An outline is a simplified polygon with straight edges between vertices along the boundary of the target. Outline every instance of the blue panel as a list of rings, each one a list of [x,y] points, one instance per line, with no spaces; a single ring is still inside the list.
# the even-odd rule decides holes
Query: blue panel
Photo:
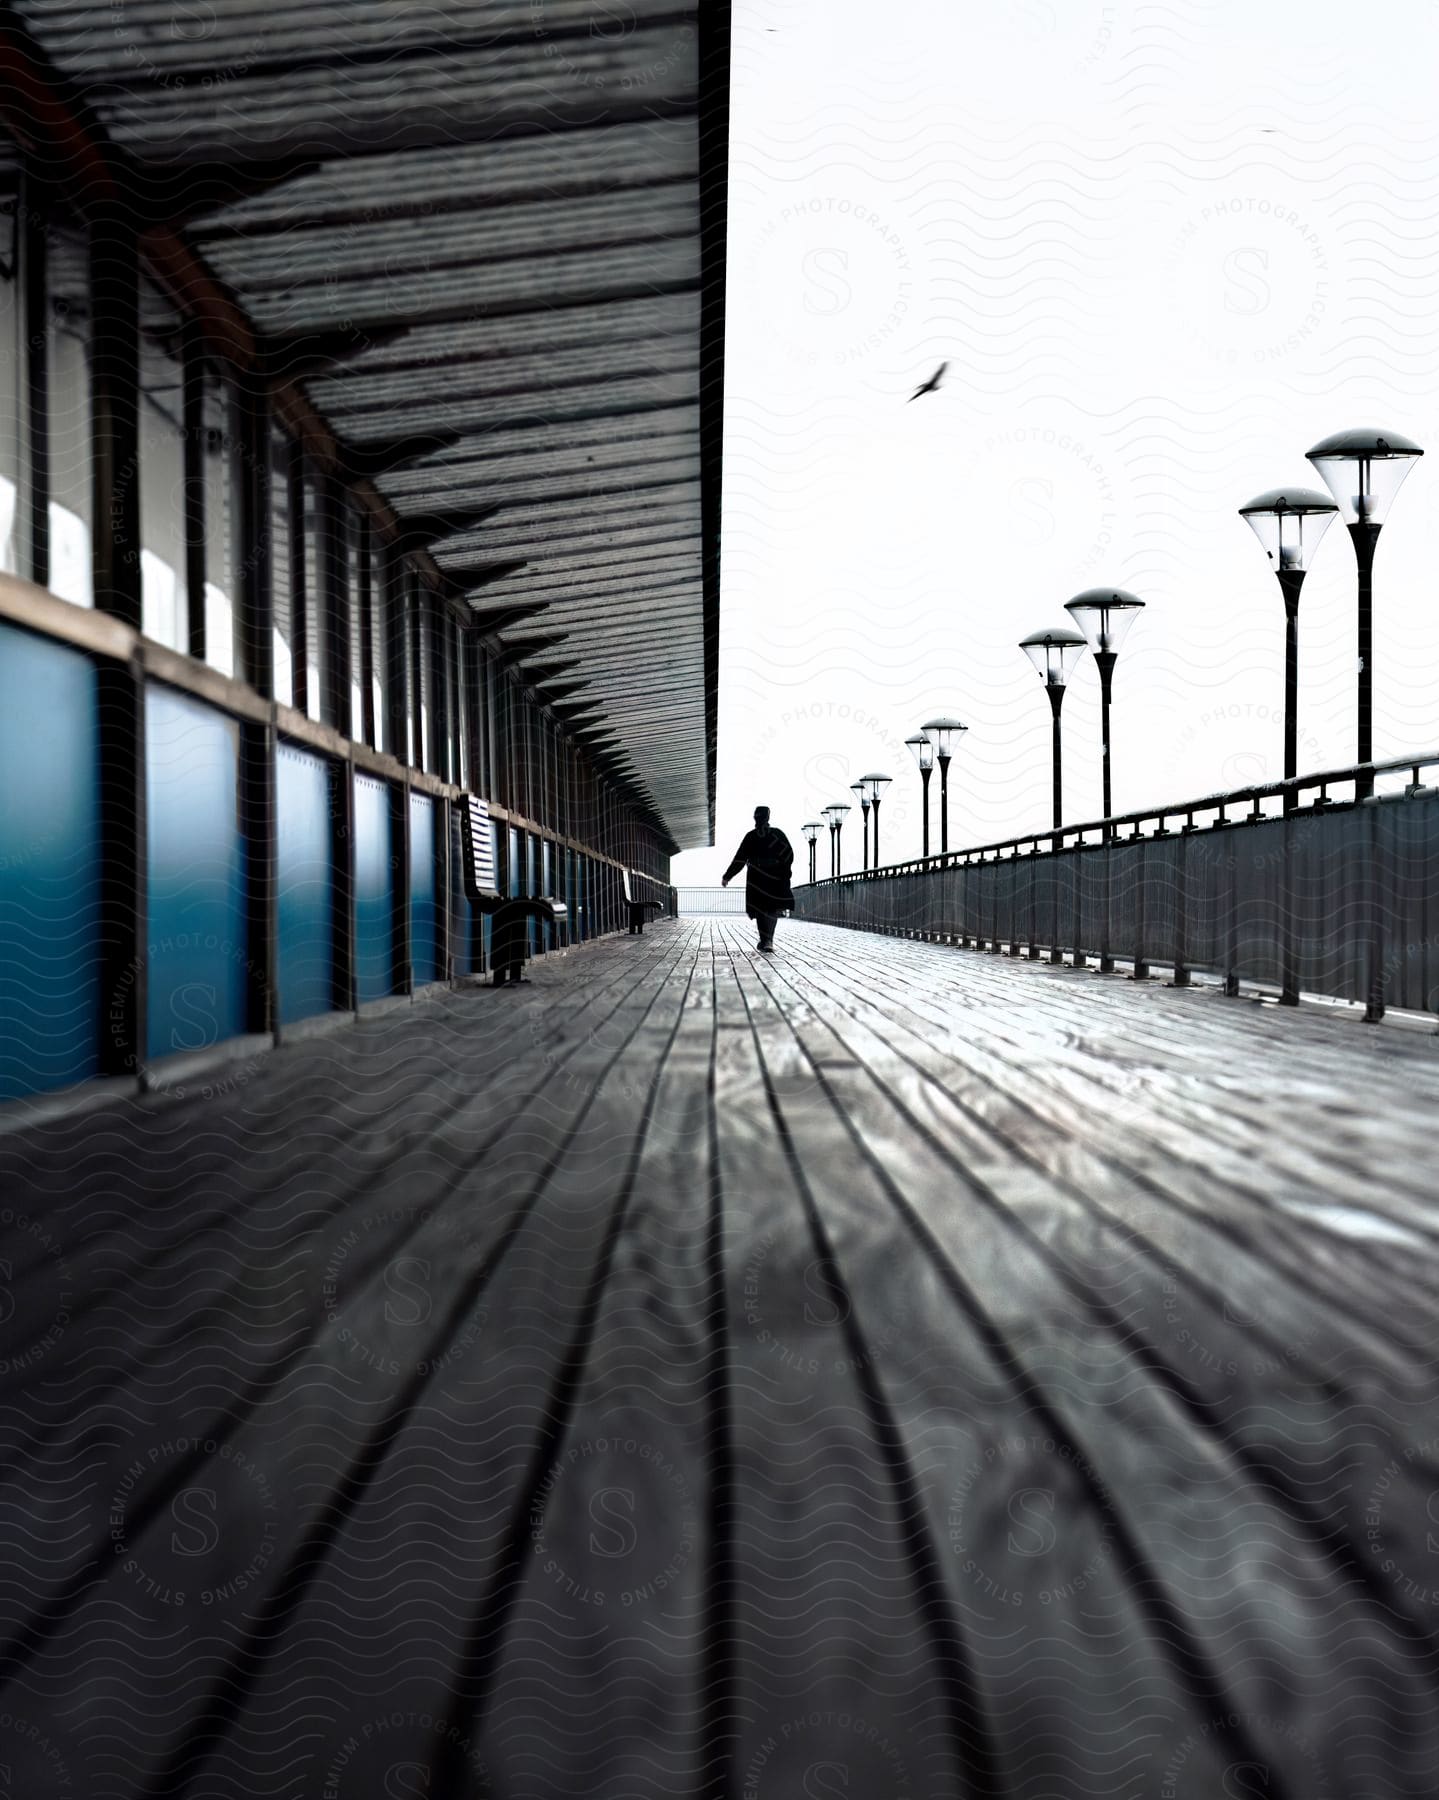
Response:
[[[86,656],[9,626],[0,626],[0,767],[7,772],[0,784],[0,1099],[61,1087],[97,1074],[100,995],[98,945],[100,860],[96,673]]]
[[[235,721],[196,700],[154,683],[147,687],[145,715],[148,852],[148,1053],[152,1058],[208,1047],[244,1031],[248,947],[245,892],[246,860],[239,822],[238,790],[240,730]]]
[[[507,864],[508,886],[509,897],[518,897],[521,892],[521,873],[519,835],[516,828],[510,827],[508,833],[508,860]]]
[[[278,953],[279,1018],[283,1024],[329,1011],[333,1004],[333,909],[334,889],[331,844],[331,771],[324,758],[281,742],[277,751]]]
[[[354,775],[354,826],[357,999],[362,1002],[387,997],[394,990],[394,940],[395,886],[392,859],[392,828],[390,788],[378,779],[358,774]]]
[[[434,803],[428,795],[410,794],[410,835],[411,957],[414,985],[419,986],[439,979],[437,939],[438,915],[435,870],[436,861]]]

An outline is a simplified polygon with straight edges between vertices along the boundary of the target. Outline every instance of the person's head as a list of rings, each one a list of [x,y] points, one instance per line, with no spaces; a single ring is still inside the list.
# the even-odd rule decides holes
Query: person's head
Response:
[[[757,806],[754,811],[754,820],[757,828],[764,829],[768,827],[770,816],[770,809],[766,806]]]

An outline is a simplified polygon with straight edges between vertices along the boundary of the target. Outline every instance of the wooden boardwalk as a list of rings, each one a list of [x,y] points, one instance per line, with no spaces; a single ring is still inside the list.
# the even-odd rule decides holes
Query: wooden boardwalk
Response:
[[[4,1450],[0,1755],[15,1794],[345,1800],[370,1796],[924,1800],[1217,1800],[1427,1800],[1439,1791],[1439,1451],[1434,1145],[1439,1041],[1415,1031],[818,927],[782,925],[775,957],[758,958],[745,920],[680,921],[548,960],[520,992],[459,991],[137,1101],[0,1134]]]

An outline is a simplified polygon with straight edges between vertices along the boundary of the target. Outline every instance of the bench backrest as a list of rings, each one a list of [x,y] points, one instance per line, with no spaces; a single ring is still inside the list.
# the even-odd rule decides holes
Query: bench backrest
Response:
[[[461,804],[461,824],[464,859],[463,882],[466,894],[473,899],[500,899],[494,848],[494,842],[487,802],[474,795],[466,795]]]
[[[494,839],[487,803],[476,795],[464,795],[460,810],[463,857],[463,883],[466,894],[472,900],[490,902],[502,900],[494,851]],[[568,907],[562,899],[551,899],[549,903],[555,923],[568,920]]]

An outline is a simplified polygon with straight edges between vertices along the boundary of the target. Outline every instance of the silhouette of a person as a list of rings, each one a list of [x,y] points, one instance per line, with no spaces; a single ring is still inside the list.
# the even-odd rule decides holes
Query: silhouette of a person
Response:
[[[721,882],[725,887],[743,866],[748,870],[746,885],[746,913],[755,921],[759,935],[758,949],[772,951],[774,933],[779,914],[794,907],[791,880],[794,851],[784,833],[770,825],[770,808],[759,805],[754,812],[755,828],[746,834]]]

